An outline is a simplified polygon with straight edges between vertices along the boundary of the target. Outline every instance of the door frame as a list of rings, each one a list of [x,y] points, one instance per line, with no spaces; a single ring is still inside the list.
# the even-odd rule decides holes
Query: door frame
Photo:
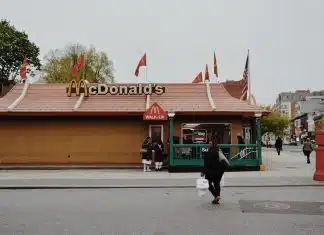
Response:
[[[152,134],[151,127],[160,127],[161,129],[161,139],[163,143],[164,141],[164,125],[162,124],[153,124],[151,125],[150,123],[149,128],[149,137],[152,137]]]

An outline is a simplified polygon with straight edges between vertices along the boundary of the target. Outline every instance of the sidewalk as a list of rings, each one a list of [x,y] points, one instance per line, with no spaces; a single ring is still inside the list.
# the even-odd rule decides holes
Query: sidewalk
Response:
[[[4,170],[0,171],[0,189],[17,188],[15,189],[24,188],[145,188],[149,187],[154,188],[164,187],[173,188],[177,187],[190,188],[195,187],[195,182],[200,173],[179,173],[157,172],[143,172],[140,170],[101,170],[103,169],[91,170],[74,169],[72,170],[30,170],[26,171],[16,170]],[[280,156],[275,155],[275,150],[265,149],[263,153],[264,158],[265,172],[229,172],[225,173],[225,187],[269,187],[324,186],[324,182],[319,182],[313,181],[314,167],[314,156],[312,156],[312,164],[306,164],[305,158],[301,153],[284,151]]]

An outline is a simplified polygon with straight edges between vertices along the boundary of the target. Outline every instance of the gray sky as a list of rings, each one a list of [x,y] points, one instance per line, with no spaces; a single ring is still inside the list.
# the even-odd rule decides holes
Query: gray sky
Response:
[[[134,70],[143,53],[147,51],[148,79],[154,82],[191,82],[197,73],[204,70],[206,62],[212,74],[213,52],[215,48],[218,62],[220,79],[238,80],[242,77],[248,47],[250,48],[252,93],[256,96],[257,102],[266,104],[275,102],[276,95],[281,91],[310,88],[311,89],[323,89],[324,45],[324,0],[182,0],[87,0],[32,0],[28,1],[14,0],[1,0],[0,5],[0,18],[7,18],[19,29],[28,32],[30,39],[40,47],[42,58],[50,49],[61,48],[68,43],[78,42],[87,46],[94,45],[97,49],[106,51],[115,64],[116,76],[119,82],[136,82],[144,80],[135,78]]]

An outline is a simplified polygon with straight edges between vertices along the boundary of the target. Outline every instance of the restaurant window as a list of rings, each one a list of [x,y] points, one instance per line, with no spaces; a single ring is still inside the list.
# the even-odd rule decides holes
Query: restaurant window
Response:
[[[216,136],[218,144],[231,144],[231,125],[226,123],[184,123],[186,124],[182,124],[181,133],[181,143],[184,144],[207,144],[212,135]]]

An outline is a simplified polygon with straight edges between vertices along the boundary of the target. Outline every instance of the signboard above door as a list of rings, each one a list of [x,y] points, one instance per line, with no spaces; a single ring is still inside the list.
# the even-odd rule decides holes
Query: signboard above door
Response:
[[[146,120],[167,120],[168,118],[167,112],[159,105],[157,103],[153,103],[153,105],[147,110],[146,111],[143,115],[143,119]]]

